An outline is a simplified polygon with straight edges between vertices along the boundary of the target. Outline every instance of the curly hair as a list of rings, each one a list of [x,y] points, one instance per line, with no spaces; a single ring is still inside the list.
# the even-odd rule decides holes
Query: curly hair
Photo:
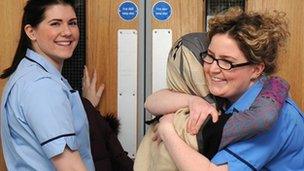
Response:
[[[289,33],[287,27],[287,22],[285,18],[286,14],[282,12],[274,11],[273,14],[267,13],[247,12],[249,13],[244,12],[240,7],[232,7],[226,11],[217,15],[213,18],[208,21],[209,27],[209,35],[210,41],[215,34],[227,34],[237,42],[238,46],[245,56],[247,60],[255,64],[264,63],[265,65],[264,74],[271,74],[275,72],[277,67],[276,63],[280,47],[283,47],[286,43]]]

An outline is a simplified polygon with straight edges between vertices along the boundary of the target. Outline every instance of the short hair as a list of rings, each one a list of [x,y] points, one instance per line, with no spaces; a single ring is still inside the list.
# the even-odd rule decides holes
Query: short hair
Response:
[[[285,18],[286,14],[282,12],[275,11],[271,14],[269,13],[245,12],[239,7],[232,7],[226,11],[217,15],[209,20],[208,24],[209,32],[209,38],[211,39],[216,34],[227,34],[237,42],[238,46],[245,56],[247,60],[255,64],[264,63],[265,65],[264,74],[271,74],[275,72],[277,68],[277,63],[276,63],[279,51],[279,48],[284,46],[289,35],[287,26],[287,22]]]

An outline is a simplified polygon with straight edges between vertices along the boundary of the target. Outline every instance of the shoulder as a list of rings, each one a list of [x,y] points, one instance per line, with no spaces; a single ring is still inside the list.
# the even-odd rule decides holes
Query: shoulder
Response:
[[[294,101],[289,97],[285,100],[285,105],[283,106],[283,110],[289,110],[299,113],[303,114],[303,113]]]
[[[15,76],[14,74],[16,84],[23,85],[21,86],[25,88],[23,89],[29,89],[27,90],[34,89],[40,87],[50,88],[51,89],[61,87],[64,85],[60,77],[57,76],[46,71],[39,66],[37,65],[28,65],[30,66],[22,67],[23,68],[17,70]]]
[[[33,100],[38,102],[40,98],[40,100],[45,98],[51,100],[51,99],[56,100],[56,98],[61,98],[65,96],[69,90],[68,89],[60,78],[47,72],[39,67],[34,65],[20,69],[16,71],[12,77],[9,81],[8,91],[18,95],[18,99],[19,99],[21,103],[28,103],[28,100]]]
[[[284,133],[292,135],[296,133],[301,133],[304,128],[304,117],[303,113],[297,105],[291,98],[287,98],[283,106],[279,117],[278,124],[282,128],[282,132],[280,133]]]
[[[286,99],[281,111],[281,115],[286,119],[298,119],[303,121],[304,117],[303,113],[294,101],[289,97]]]
[[[38,82],[45,81],[50,81],[59,83],[59,79],[44,70],[40,67],[36,65],[27,65],[29,66],[24,66],[18,67],[18,68],[14,74],[11,77],[8,83],[22,85],[22,87],[27,87]]]
[[[8,96],[8,95],[13,93],[16,98],[20,98],[27,95],[32,95],[28,93],[33,93],[35,92],[40,93],[38,92],[43,90],[47,91],[51,91],[53,89],[62,90],[62,85],[60,82],[60,78],[57,78],[51,74],[38,67],[34,65],[30,65],[32,66],[23,66],[18,68],[15,72],[9,79],[6,85],[4,95]]]

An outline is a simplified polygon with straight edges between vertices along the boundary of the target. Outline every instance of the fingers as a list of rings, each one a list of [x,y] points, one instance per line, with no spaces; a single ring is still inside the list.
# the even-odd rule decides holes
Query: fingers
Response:
[[[104,88],[104,84],[103,84],[100,86],[99,87],[96,93],[94,94],[96,94],[94,100],[94,105],[95,103],[94,107],[97,107],[98,103],[99,104]],[[94,87],[93,91],[95,89]]]
[[[86,86],[85,85],[85,81],[86,77],[85,74],[86,70],[86,66],[84,66],[83,72],[82,83],[82,87]]]
[[[189,132],[190,134],[195,135],[199,132],[200,128],[204,125],[203,124],[209,121],[210,118],[211,120],[211,116],[210,114],[208,115],[200,115],[200,117],[199,117],[197,122],[195,126],[192,130],[193,131]]]
[[[94,107],[97,107],[100,101],[102,94],[104,90],[105,86],[106,85],[102,84],[99,87],[97,84],[97,73],[95,69],[94,70],[92,77],[92,79],[91,81],[90,75],[88,71],[88,69],[85,65],[84,70],[84,74],[82,82],[83,87],[82,88],[82,96],[89,100]],[[95,88],[98,87],[98,89]]]
[[[219,112],[214,108],[213,107],[211,111],[210,112],[211,117],[212,115],[212,120],[214,123],[218,121],[219,116]]]
[[[189,120],[187,124],[187,132],[194,135],[198,133],[199,130],[203,124],[206,120],[208,116],[211,116],[214,123],[218,121],[219,114],[217,110],[213,107],[212,107],[208,109],[210,110],[200,111],[202,112],[193,111],[193,112],[188,115],[190,115]]]
[[[94,69],[93,76],[91,83],[91,88],[94,90],[96,90],[96,88],[97,76],[96,69]]]
[[[96,94],[96,95],[99,99],[101,97],[104,90],[105,86],[103,83],[102,85],[100,85]]]
[[[205,115],[201,114],[199,118],[198,117],[197,121],[193,127],[191,131],[192,132],[188,132],[192,134],[193,134],[193,135],[198,133],[200,128],[201,128],[202,124],[206,121],[206,118],[210,115]]]
[[[86,86],[90,85],[90,76],[89,76],[87,67],[85,65],[84,70],[84,81],[83,79],[84,86]]]
[[[194,133],[196,132],[195,128],[196,130],[196,126],[199,119],[201,115],[201,112],[193,111],[188,115],[190,115],[187,125],[187,131],[190,133]]]
[[[191,133],[191,125],[190,127],[191,123],[190,117],[189,119],[186,126],[186,131],[189,133]]]

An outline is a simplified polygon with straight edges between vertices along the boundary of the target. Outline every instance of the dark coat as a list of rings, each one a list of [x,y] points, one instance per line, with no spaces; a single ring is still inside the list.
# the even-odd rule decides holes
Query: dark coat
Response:
[[[106,117],[102,116],[99,111],[95,109],[93,105],[87,99],[83,98],[82,99],[83,104],[86,111],[89,124],[90,136],[91,150],[96,171],[133,171],[133,161],[127,154],[122,147],[117,137],[118,132],[119,122],[116,118],[112,116]]]

